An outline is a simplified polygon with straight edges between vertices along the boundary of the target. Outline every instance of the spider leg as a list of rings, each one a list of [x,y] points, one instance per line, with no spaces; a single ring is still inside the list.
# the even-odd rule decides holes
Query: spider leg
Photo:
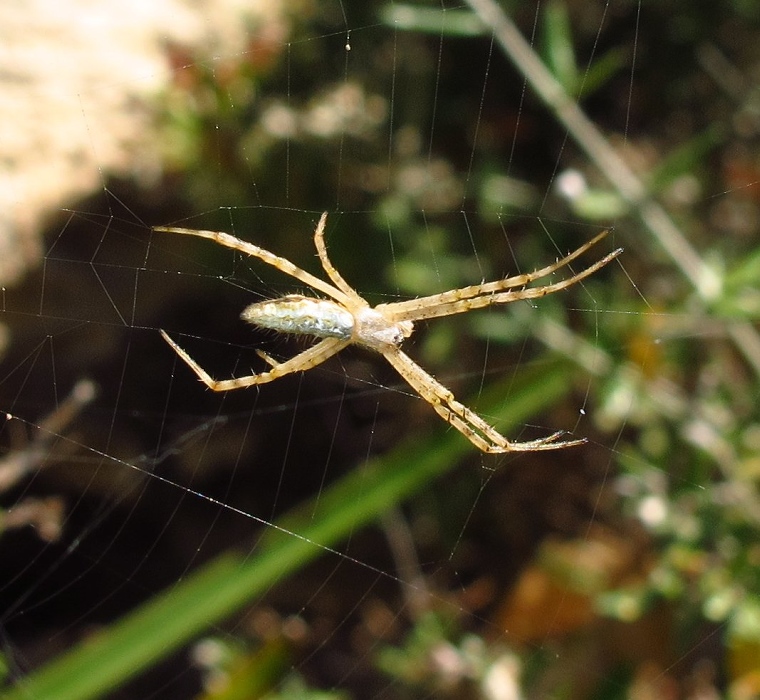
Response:
[[[406,301],[387,304],[400,310],[420,304],[450,303],[480,295],[498,292],[504,289],[524,286],[535,280],[549,275],[568,264],[588,250],[609,234],[609,230],[605,230],[571,253],[549,265],[533,271],[478,285],[472,285],[438,294]]]
[[[539,298],[567,288],[590,276],[616,258],[623,252],[623,248],[618,248],[582,271],[560,282],[537,287],[498,292],[498,283],[491,283],[464,288],[467,293],[464,297],[457,297],[455,293],[464,290],[456,290],[439,295],[412,300],[413,304],[401,302],[378,306],[378,308],[385,306],[384,312],[389,313],[395,322],[407,320],[413,321],[451,315],[498,304],[503,304],[521,300]],[[531,278],[535,279],[546,274],[546,273]]]
[[[377,308],[384,307],[394,314],[401,314],[400,318],[408,318],[414,320],[408,314],[413,309],[443,307],[477,297],[495,294],[516,287],[523,287],[536,280],[547,276],[567,265],[587,251],[602,239],[608,235],[609,231],[603,231],[573,252],[549,265],[531,272],[513,276],[491,282],[469,286],[425,297],[387,304],[382,304]],[[605,263],[597,265],[594,271],[621,253],[623,249],[619,249],[605,259]],[[447,312],[435,315],[446,315]]]
[[[512,442],[498,432],[482,418],[455,399],[454,394],[418,365],[407,355],[396,347],[391,347],[381,352],[388,361],[420,396],[428,402],[440,416],[469,440],[472,444],[485,453],[502,453],[514,451],[529,451],[558,449],[585,443],[586,439],[556,442],[565,433],[561,430],[546,437],[526,442]]]
[[[344,294],[355,302],[363,306],[367,304],[365,300],[348,284],[330,261],[324,239],[324,232],[328,213],[324,212],[321,216],[315,231],[314,238],[315,245],[320,261],[325,272],[336,287],[341,290]]]
[[[289,275],[309,286],[324,293],[341,303],[345,303],[354,297],[333,286],[298,267],[288,260],[272,253],[256,245],[222,232],[173,227],[154,227],[153,231],[194,236],[209,239],[221,245],[253,257],[255,257]]]
[[[289,373],[308,370],[327,360],[348,345],[350,341],[337,338],[327,338],[290,359],[280,364],[264,353],[258,353],[273,368],[267,371],[242,377],[225,380],[215,380],[183,349],[176,342],[171,339],[165,331],[161,330],[161,335],[177,354],[193,371],[204,384],[213,391],[218,392],[233,390],[270,382]]]

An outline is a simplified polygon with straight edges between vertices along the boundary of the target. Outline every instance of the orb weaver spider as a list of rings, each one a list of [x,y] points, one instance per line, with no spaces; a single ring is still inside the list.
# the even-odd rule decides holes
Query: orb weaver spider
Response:
[[[559,441],[564,431],[526,442],[511,442],[482,418],[456,399],[451,392],[401,350],[402,343],[414,331],[414,322],[520,300],[535,299],[567,288],[590,276],[622,253],[622,248],[616,249],[580,272],[558,282],[536,287],[525,286],[535,280],[545,278],[577,258],[605,237],[608,232],[604,231],[562,259],[533,272],[414,299],[370,306],[343,278],[330,261],[324,240],[327,211],[321,217],[315,231],[314,242],[323,269],[332,283],[327,282],[298,267],[288,260],[226,233],[173,227],[155,227],[154,231],[195,236],[212,240],[221,245],[259,259],[329,297],[325,299],[294,294],[251,304],[242,311],[241,318],[252,325],[285,333],[313,336],[322,340],[292,358],[280,363],[258,349],[257,354],[271,367],[268,371],[232,379],[215,380],[162,329],[160,334],[205,385],[213,391],[223,392],[266,383],[291,373],[313,369],[352,343],[380,353],[421,397],[446,421],[479,449],[486,453],[559,449],[585,443],[586,438]]]

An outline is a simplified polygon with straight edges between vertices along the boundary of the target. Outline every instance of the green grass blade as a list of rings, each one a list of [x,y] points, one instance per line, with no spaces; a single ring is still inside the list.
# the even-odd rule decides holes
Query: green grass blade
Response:
[[[390,453],[352,472],[321,494],[315,515],[315,503],[310,501],[269,526],[253,554],[225,553],[127,616],[18,682],[17,687],[0,695],[5,700],[40,698],[47,700],[84,700],[105,694],[183,646],[204,631],[228,617],[258,595],[318,557],[333,551],[348,534],[376,519],[391,506],[407,498],[456,465],[460,457],[474,449],[458,432],[451,429],[432,433],[428,439],[407,440]],[[507,430],[523,423],[532,415],[551,406],[570,389],[573,366],[565,362],[537,363],[519,378],[494,387],[478,403],[478,408]]]

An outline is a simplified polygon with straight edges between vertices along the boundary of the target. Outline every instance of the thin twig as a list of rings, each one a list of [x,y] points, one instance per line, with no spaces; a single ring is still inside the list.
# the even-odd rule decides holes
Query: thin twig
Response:
[[[486,27],[490,28],[507,57],[511,60],[541,99],[563,125],[579,146],[638,215],[661,246],[694,287],[701,299],[709,303],[720,296],[722,289],[720,276],[704,262],[660,204],[652,199],[641,180],[620,156],[545,66],[511,20],[494,0],[465,0]],[[760,336],[748,322],[728,325],[727,332],[758,375],[760,375]]]

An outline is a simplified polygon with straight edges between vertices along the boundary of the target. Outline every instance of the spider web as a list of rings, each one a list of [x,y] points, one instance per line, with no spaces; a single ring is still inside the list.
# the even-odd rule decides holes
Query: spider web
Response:
[[[75,125],[60,141],[81,180],[56,167],[60,190],[30,203],[23,220],[30,232],[52,218],[39,269],[2,293],[6,341],[1,409],[7,413],[0,478],[3,576],[0,627],[10,697],[196,697],[201,691],[238,693],[240,697],[540,697],[571,687],[573,696],[654,697],[741,688],[757,667],[737,650],[757,650],[757,499],[752,484],[760,344],[751,323],[756,308],[754,234],[758,214],[751,144],[758,120],[741,88],[757,59],[748,42],[753,16],[716,11],[709,30],[706,16],[648,16],[637,3],[529,3],[511,16],[482,0],[467,5],[325,3],[300,15],[272,3],[268,10],[207,7],[200,18],[179,5],[172,21],[142,9],[143,26],[150,28],[123,57],[107,37],[126,20],[118,8],[86,21],[83,7],[65,21],[87,40],[81,47],[69,41],[52,53],[61,63],[74,44],[90,69],[103,62],[105,73],[69,89],[70,112],[57,105],[60,124]],[[294,280],[260,263],[208,242],[150,232],[155,224],[226,230],[323,277],[311,241],[317,216],[328,210],[327,242],[335,267],[372,304],[449,290],[548,265],[606,227],[615,228],[588,263],[624,244],[627,253],[617,262],[563,294],[422,324],[404,348],[458,396],[512,439],[524,441],[564,429],[590,444],[555,453],[483,456],[439,418],[381,359],[350,348],[320,368],[247,391],[212,395],[159,338],[165,328],[217,379],[265,369],[255,349],[281,360],[303,350],[303,341],[250,330],[238,314],[249,302],[304,291]],[[688,94],[669,94],[678,77],[700,90],[711,116],[699,117]],[[662,56],[679,46],[693,66],[663,68]],[[719,153],[724,168],[710,174],[705,166]],[[657,79],[669,98],[655,104]]]

